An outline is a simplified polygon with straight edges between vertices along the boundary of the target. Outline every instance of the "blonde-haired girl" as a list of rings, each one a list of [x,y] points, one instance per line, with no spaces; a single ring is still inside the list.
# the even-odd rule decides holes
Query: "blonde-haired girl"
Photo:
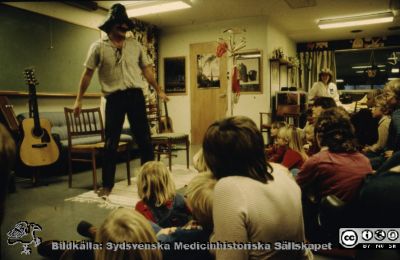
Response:
[[[288,127],[281,128],[278,133],[277,140],[278,144],[282,146],[286,146],[287,148],[282,160],[281,164],[288,168],[290,170],[296,169],[300,169],[300,168],[304,162],[308,157],[303,147],[302,131],[294,126],[286,126]]]
[[[102,260],[110,259],[121,260],[132,260],[139,259],[144,260],[163,259],[160,250],[156,249],[150,249],[112,250],[108,249],[107,242],[120,243],[124,243],[128,242],[133,243],[156,243],[157,241],[156,236],[148,220],[146,220],[140,213],[124,208],[120,208],[113,211],[105,220],[97,232],[95,241],[103,244],[102,249],[95,251],[95,260]]]
[[[303,140],[304,144],[303,147],[308,156],[312,156],[314,154],[318,153],[320,149],[317,143],[316,142],[314,131],[314,125],[312,124],[306,124],[306,125],[303,129]]]
[[[138,194],[141,200],[136,205],[135,209],[145,216],[146,218],[163,227],[184,225],[188,220],[190,216],[190,212],[186,205],[185,201],[182,195],[176,193],[175,186],[170,173],[166,166],[162,162],[150,161],[143,165],[137,177]]]
[[[280,147],[277,143],[277,135],[280,129],[284,127],[286,127],[286,122],[282,121],[276,121],[271,124],[271,131],[270,135],[271,139],[271,143],[269,144],[265,150],[267,159],[269,162],[280,162],[283,158],[284,153],[286,149],[284,147]]]

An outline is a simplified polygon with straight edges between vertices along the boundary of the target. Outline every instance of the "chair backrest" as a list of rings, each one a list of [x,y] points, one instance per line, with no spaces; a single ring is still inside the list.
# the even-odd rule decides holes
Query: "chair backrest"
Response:
[[[157,102],[147,102],[146,104],[146,108],[147,116],[150,127],[152,134],[155,133],[159,133],[161,116],[160,114],[159,107]]]
[[[0,110],[1,114],[4,118],[6,125],[12,133],[18,134],[19,132],[19,123],[14,112],[13,107],[10,103],[8,98],[5,96],[0,96]]]
[[[73,109],[64,107],[64,111],[66,119],[68,136],[68,142],[71,146],[71,141],[74,137],[91,136],[100,135],[103,142],[104,140],[104,128],[100,108],[98,107],[94,108],[82,109],[80,114],[77,118],[73,113]]]

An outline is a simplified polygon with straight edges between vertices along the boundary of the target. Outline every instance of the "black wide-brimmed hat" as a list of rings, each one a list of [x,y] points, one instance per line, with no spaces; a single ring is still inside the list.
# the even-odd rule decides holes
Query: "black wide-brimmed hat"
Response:
[[[115,4],[110,8],[109,13],[105,21],[102,25],[99,26],[99,30],[100,29],[105,32],[108,33],[115,24],[124,24],[124,23],[129,27],[127,28],[132,29],[134,26],[133,22],[129,19],[124,6],[118,3],[116,4]]]

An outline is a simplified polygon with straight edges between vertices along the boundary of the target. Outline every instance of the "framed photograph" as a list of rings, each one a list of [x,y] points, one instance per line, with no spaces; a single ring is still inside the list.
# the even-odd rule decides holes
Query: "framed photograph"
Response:
[[[186,94],[186,86],[185,81],[186,83],[185,68],[185,57],[173,57],[171,58],[164,58],[164,85],[166,94],[175,94],[177,95],[182,94]]]
[[[198,54],[197,57],[197,87],[202,89],[207,88],[220,88],[220,59],[214,54],[208,53],[206,54]]]
[[[241,93],[255,93],[262,92],[262,55],[260,50],[256,50],[254,51],[248,51],[239,53],[235,56],[239,79],[240,89]]]

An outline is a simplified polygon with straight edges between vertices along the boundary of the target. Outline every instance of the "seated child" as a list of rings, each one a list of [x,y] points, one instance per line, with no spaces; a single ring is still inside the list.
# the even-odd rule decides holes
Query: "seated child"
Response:
[[[284,153],[286,149],[284,148],[286,147],[280,147],[277,143],[277,135],[279,131],[279,129],[286,126],[286,122],[282,121],[276,121],[271,124],[271,140],[270,144],[267,145],[266,152],[267,160],[270,162],[280,162],[283,158]]]
[[[304,150],[308,156],[311,156],[316,153],[319,152],[319,148],[316,142],[314,134],[314,125],[312,124],[308,124],[304,127],[303,131],[304,135],[303,134],[303,139],[305,144],[303,146]]]
[[[397,155],[394,159],[390,158],[396,153],[400,152],[400,80],[391,80],[385,85],[384,89],[384,93],[386,100],[386,104],[388,107],[390,112],[391,120],[389,125],[388,138],[386,146],[380,156],[374,157],[369,157],[371,164],[374,170],[380,171],[384,171],[388,170],[399,163],[397,161]]]
[[[135,259],[152,260],[163,259],[159,249],[149,249],[113,250],[107,249],[106,242],[123,243],[123,242],[142,243],[156,243],[157,241],[156,236],[149,222],[138,212],[124,208],[120,208],[113,211],[105,220],[98,230],[96,236],[96,242],[104,244],[103,245],[101,250],[95,250],[95,260],[118,259]]]
[[[378,138],[377,142],[371,145],[366,145],[362,150],[366,155],[368,157],[372,157],[379,156],[383,151],[386,146],[388,138],[390,121],[392,121],[388,115],[390,111],[386,104],[386,99],[384,95],[380,95],[375,97],[375,102],[372,108],[372,117],[379,120],[378,125]]]
[[[201,148],[193,157],[193,165],[195,169],[199,172],[203,172],[207,171],[207,166],[205,162],[203,153],[203,149]]]
[[[154,222],[162,227],[179,226],[186,224],[189,219],[191,214],[182,195],[176,193],[175,186],[170,173],[166,166],[162,162],[150,161],[143,165],[137,177],[138,194],[141,200],[136,205],[135,209],[143,215],[149,220]]]
[[[173,227],[159,230],[161,229],[153,224],[153,229],[158,230],[157,237],[158,241],[165,243],[181,242],[188,243],[200,242],[203,243],[208,242],[213,229],[213,212],[212,214],[214,188],[217,181],[210,172],[205,172],[198,175],[191,180],[186,189],[185,195],[189,206],[192,212],[194,220],[189,222],[183,227]],[[163,251],[164,260],[169,259],[213,259],[212,255],[206,250],[174,250],[172,246],[172,250]]]
[[[185,195],[187,197],[188,205],[193,213],[193,220],[187,222],[185,226],[181,227],[172,226],[167,228],[163,228],[151,221],[147,221],[146,226],[151,225],[153,232],[157,232],[157,241],[164,243],[182,242],[186,243],[203,242],[208,242],[213,229],[212,206],[213,208],[213,191],[217,181],[210,172],[204,172],[206,173],[201,173],[192,179],[186,188]],[[162,251],[164,260],[171,259],[214,259],[207,250],[174,250],[174,246],[171,246],[171,250]],[[88,223],[89,230],[85,233],[91,233],[84,236],[92,237],[97,235],[99,231]],[[78,232],[83,235],[83,232]]]
[[[296,169],[300,169],[304,162],[308,157],[304,150],[303,146],[301,130],[293,126],[289,126],[280,129],[278,133],[277,140],[278,144],[287,148],[285,152],[282,161],[278,163],[280,163],[286,167],[290,170]]]
[[[39,254],[47,259],[84,259],[88,260],[93,259],[99,260],[114,259],[145,259],[149,260],[156,259],[162,259],[162,255],[160,249],[144,250],[137,249],[125,250],[124,249],[118,250],[107,248],[107,242],[120,243],[128,242],[131,243],[157,243],[156,235],[149,221],[142,215],[138,212],[134,210],[121,207],[111,212],[106,218],[100,227],[98,228],[83,220],[78,226],[78,232],[82,235],[91,239],[91,240],[103,245],[101,248],[85,249],[61,249],[58,247],[53,247],[53,243],[59,243],[60,240],[51,240],[43,241],[37,248]]]

